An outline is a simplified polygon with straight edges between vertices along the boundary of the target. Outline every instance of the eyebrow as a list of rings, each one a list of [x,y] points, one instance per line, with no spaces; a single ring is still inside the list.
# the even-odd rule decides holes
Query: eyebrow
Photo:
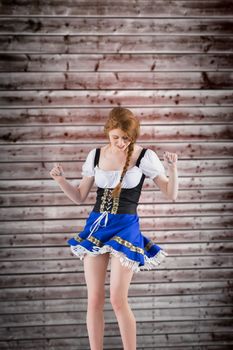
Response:
[[[130,138],[126,135],[121,136],[124,138],[125,137],[126,138]],[[119,135],[114,134],[111,136],[115,136],[119,137]]]

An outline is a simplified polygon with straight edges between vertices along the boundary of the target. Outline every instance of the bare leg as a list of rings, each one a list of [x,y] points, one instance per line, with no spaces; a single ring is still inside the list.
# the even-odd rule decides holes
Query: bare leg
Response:
[[[104,315],[103,311],[105,295],[105,290],[104,286],[106,273],[109,259],[109,253],[101,254],[97,256],[92,256],[86,255],[84,258],[84,268],[85,278],[87,286],[88,296],[88,306],[86,318],[88,332],[90,345],[91,350],[103,350],[104,320]]]
[[[111,255],[111,267],[110,290],[110,295],[111,301],[119,326],[123,344],[125,350],[136,350],[136,321],[133,313],[128,303],[128,291],[131,280],[134,272],[127,267],[121,265],[119,258]]]

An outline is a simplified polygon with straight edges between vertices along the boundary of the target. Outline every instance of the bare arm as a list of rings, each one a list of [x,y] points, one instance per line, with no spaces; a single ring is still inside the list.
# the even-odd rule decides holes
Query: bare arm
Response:
[[[51,177],[57,182],[62,190],[66,195],[70,199],[77,204],[82,203],[85,201],[93,185],[94,181],[94,176],[84,176],[80,182],[78,187],[73,185],[65,178],[63,170],[61,165],[59,164],[54,166],[54,167],[50,172]]]
[[[178,195],[178,182],[177,169],[173,169],[173,171],[170,171],[169,169],[169,179],[164,175],[159,175],[153,179],[154,183],[158,186],[161,191],[162,192],[170,199],[175,201]]]
[[[168,166],[169,179],[166,175],[160,175],[156,176],[153,180],[154,182],[167,197],[172,200],[175,201],[178,195],[178,186],[179,186],[178,182],[177,161],[177,155],[174,153],[165,152],[165,159]]]
[[[94,179],[93,175],[92,177],[84,176],[86,177],[83,177],[79,184],[79,186],[77,187],[69,183],[67,179],[63,177],[59,180],[57,182],[62,190],[71,200],[77,204],[82,203],[85,201],[94,183]]]

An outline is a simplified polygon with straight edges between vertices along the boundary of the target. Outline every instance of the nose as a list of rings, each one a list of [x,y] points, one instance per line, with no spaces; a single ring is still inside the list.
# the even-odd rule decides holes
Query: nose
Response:
[[[118,142],[118,146],[121,147],[124,145],[124,140],[123,139],[119,139]]]

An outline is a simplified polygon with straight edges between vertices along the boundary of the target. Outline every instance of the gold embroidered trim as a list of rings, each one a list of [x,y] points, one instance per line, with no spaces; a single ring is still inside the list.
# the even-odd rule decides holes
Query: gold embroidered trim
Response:
[[[105,205],[107,201],[108,190],[109,189],[105,188],[102,196],[101,199],[100,212],[102,213],[104,211]]]
[[[142,248],[138,247],[137,247],[128,241],[125,240],[118,236],[113,236],[111,239],[123,245],[128,248],[133,252],[138,252],[136,253],[144,254],[144,250]],[[91,236],[90,237],[86,239],[91,242],[96,245],[96,246],[101,247],[105,244],[95,237]],[[145,247],[145,250],[148,251],[150,250],[154,243],[151,241],[149,241]],[[79,243],[82,242],[84,239],[78,236],[73,238]]]
[[[114,236],[112,239],[116,241],[120,244],[123,245],[131,250],[131,251],[141,253],[139,254],[144,254],[144,250],[142,248],[134,246],[133,244],[128,241],[124,240],[118,236]]]
[[[88,239],[89,241],[96,245],[100,247],[103,246],[103,243],[99,240],[96,238],[92,236],[91,235]]]
[[[111,212],[112,214],[116,214],[119,206],[119,195],[118,197],[114,197],[113,200],[113,204]]]
[[[103,247],[103,242],[102,242],[96,238],[92,236],[91,236],[88,238],[86,239],[91,242],[97,246],[101,247],[102,245]],[[75,240],[79,242],[79,243],[83,241],[84,239],[79,236],[74,237]]]
[[[79,242],[82,242],[83,240],[81,237],[77,236],[73,238],[75,239],[75,240]]]
[[[151,241],[149,241],[145,247],[145,250],[149,251],[151,247],[152,247],[154,243]]]
[[[141,254],[144,255],[144,251],[142,248],[138,247],[137,247],[130,242],[122,239],[122,238],[118,236],[114,236],[110,239],[113,240],[114,240],[120,244],[123,245],[128,248],[133,252],[136,252]],[[104,243],[92,235],[88,238],[86,239],[88,240],[94,244],[99,247],[101,247],[105,244]],[[154,243],[151,241],[145,246],[145,250],[147,251],[151,248]],[[78,242],[82,242],[84,239],[78,236],[73,238]]]

